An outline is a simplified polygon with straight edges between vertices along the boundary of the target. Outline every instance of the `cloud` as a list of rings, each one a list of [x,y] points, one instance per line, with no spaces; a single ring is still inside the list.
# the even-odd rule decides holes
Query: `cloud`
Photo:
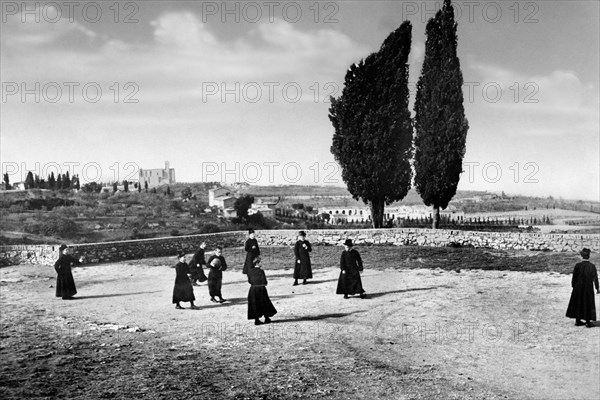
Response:
[[[211,47],[216,45],[217,41],[213,34],[208,31],[205,24],[201,24],[197,17],[190,12],[185,12],[173,13],[172,12],[163,15],[150,23],[154,28],[154,37],[157,43],[164,46],[175,46],[179,49],[188,49],[200,51],[207,47]]]
[[[556,70],[542,75],[527,74],[493,65],[471,62],[466,65],[474,78],[465,79],[465,101],[470,103],[475,113],[486,113],[482,116],[494,118],[500,123],[499,128],[503,128],[511,134],[545,136],[570,135],[597,135],[600,128],[599,119],[600,113],[599,109],[600,101],[597,88],[592,84],[583,82],[574,71],[564,70]]]
[[[73,19],[65,18],[62,14],[62,10],[57,9],[52,3],[46,4],[42,7],[39,3],[36,3],[35,11],[31,9],[31,13],[23,14],[19,12],[15,13],[5,13],[2,17],[6,22],[2,21],[2,34],[0,38],[0,42],[3,46],[7,46],[13,48],[19,48],[45,46],[52,44],[71,35],[80,35],[89,39],[95,39],[98,35],[94,32]],[[24,2],[22,7],[25,7]]]
[[[425,45],[423,42],[419,41],[415,41],[412,45],[411,51],[409,57],[409,63],[412,64],[419,64],[423,62],[425,51]]]

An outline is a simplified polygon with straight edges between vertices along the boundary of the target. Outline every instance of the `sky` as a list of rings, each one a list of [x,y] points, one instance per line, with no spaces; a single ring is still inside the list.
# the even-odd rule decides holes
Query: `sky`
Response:
[[[425,24],[441,5],[441,1],[56,1],[1,1],[0,15],[0,164],[12,182],[23,180],[29,170],[43,177],[52,172],[79,174],[81,181],[137,179],[138,168],[162,168],[168,160],[179,182],[221,181],[260,184],[309,184],[345,186],[330,150],[334,130],[328,117],[329,96],[340,96],[347,67],[378,50],[385,38],[406,19],[413,24],[410,60],[411,111],[425,50]],[[470,125],[459,190],[503,191],[508,194],[600,201],[599,1],[479,1],[453,1],[458,27],[458,50],[464,81],[465,113]]]

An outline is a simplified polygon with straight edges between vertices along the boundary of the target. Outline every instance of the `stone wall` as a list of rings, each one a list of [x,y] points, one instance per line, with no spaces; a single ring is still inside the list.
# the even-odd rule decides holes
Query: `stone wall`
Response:
[[[307,239],[315,245],[341,245],[346,238],[350,238],[360,245],[412,245],[441,247],[446,246],[463,246],[502,249],[567,252],[578,252],[582,247],[587,247],[596,252],[600,251],[600,235],[550,234],[526,233],[504,233],[422,229],[407,229],[307,230]],[[239,249],[247,238],[245,231],[198,235],[87,244],[78,244],[72,246],[76,254],[85,256],[87,263],[96,263],[165,256],[175,256],[178,250],[185,250],[188,254],[195,251],[202,240],[206,241],[209,251],[218,245],[228,248],[236,248],[235,256],[243,255],[243,250]],[[53,264],[58,256],[58,244],[54,245],[24,246],[0,246],[0,265],[31,264]],[[267,230],[255,232],[261,246],[292,246],[296,240],[297,230]]]

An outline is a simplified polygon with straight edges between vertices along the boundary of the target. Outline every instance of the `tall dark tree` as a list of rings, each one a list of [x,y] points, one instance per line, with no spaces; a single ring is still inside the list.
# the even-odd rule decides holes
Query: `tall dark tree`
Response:
[[[56,188],[57,190],[61,190],[63,187],[62,183],[63,179],[62,180],[63,175],[59,173],[60,174],[57,174],[56,184]]]
[[[335,158],[342,168],[342,177],[354,199],[360,199],[370,205],[374,229],[383,227],[384,205],[403,199],[410,189],[412,174],[410,163],[412,151],[413,128],[409,109],[408,68],[408,57],[410,52],[412,25],[406,21],[385,39],[379,51],[351,66],[345,75],[345,86],[339,99],[332,98],[329,117],[335,130],[331,151]]]
[[[113,187],[113,193],[116,193],[118,189],[118,185],[117,182],[113,182],[112,189]]]
[[[68,189],[72,188],[72,184],[70,176],[68,170],[65,175],[64,173],[63,175],[62,184],[62,188],[64,189]]]
[[[425,53],[421,75],[418,81],[415,105],[415,186],[425,205],[433,207],[433,219],[432,226],[435,230],[439,225],[439,208],[445,209],[455,194],[462,169],[462,161],[465,153],[468,124],[464,111],[462,86],[463,78],[457,53],[457,25],[454,19],[454,11],[450,0],[445,0],[442,9],[427,23]]]
[[[127,180],[124,180],[123,183],[124,188],[124,192],[128,192],[129,190],[129,184]]]
[[[8,173],[5,173],[3,179],[4,177],[5,188],[6,190],[10,190],[11,188],[10,181]]]
[[[247,220],[248,216],[248,210],[254,202],[254,197],[250,195],[245,195],[236,199],[233,206],[236,211],[238,217],[245,221]]]
[[[34,179],[34,187],[36,188],[40,188],[40,179],[38,174],[35,174]]]
[[[55,190],[56,188],[56,179],[54,175],[54,172],[51,172],[50,176],[48,178],[48,188],[51,190]]]
[[[79,175],[74,175],[73,178],[72,183],[72,187],[77,190],[80,190],[80,184]]]
[[[29,171],[26,177],[25,184],[25,189],[33,189],[35,184],[33,174],[31,171]]]
[[[144,183],[145,192],[147,193],[148,191],[148,183],[146,180]]]

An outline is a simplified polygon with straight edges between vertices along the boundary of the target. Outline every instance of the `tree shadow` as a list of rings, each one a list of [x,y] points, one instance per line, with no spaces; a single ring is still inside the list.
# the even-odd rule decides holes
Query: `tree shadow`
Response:
[[[97,298],[105,298],[116,297],[127,296],[143,294],[148,294],[161,292],[163,291],[146,291],[142,292],[120,293],[111,294],[93,295],[89,295],[73,297],[72,300],[94,299]]]
[[[247,297],[241,297],[243,298],[237,297],[239,298],[226,298],[226,301],[223,303],[211,303],[210,305],[206,305],[200,306],[197,303],[196,305],[199,309],[203,309],[218,308],[226,307],[243,304],[247,304]],[[313,293],[300,293],[298,294],[279,295],[269,296],[270,300],[289,298],[306,295],[310,295]],[[195,300],[198,301],[198,296]]]
[[[347,313],[337,313],[325,314],[309,316],[302,316],[291,318],[275,319],[271,322],[276,323],[294,322],[309,321],[317,321],[329,319],[334,319],[341,318],[363,311],[355,311]]]
[[[332,279],[314,280],[310,279],[307,281],[307,285],[312,285],[321,283],[332,282],[337,282],[338,280],[338,278],[334,278],[336,279]]]
[[[447,288],[450,286],[441,285],[443,286],[437,286],[422,288],[417,288],[401,289],[392,291],[382,292],[371,293],[367,293],[367,299],[370,299],[384,296],[390,294],[403,293],[415,291],[419,291],[434,290],[440,288]]]

